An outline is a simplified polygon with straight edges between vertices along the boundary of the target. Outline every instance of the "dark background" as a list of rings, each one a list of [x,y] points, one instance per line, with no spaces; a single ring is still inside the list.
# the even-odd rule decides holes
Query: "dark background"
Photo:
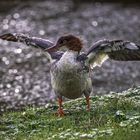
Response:
[[[140,5],[134,1],[119,1],[109,0],[112,2],[104,1],[94,1],[90,0],[86,1],[82,0],[60,0],[62,1],[54,0],[43,0],[39,1],[31,0],[0,0],[0,34],[11,32],[18,32],[49,39],[55,42],[58,37],[66,33],[71,33],[77,35],[82,38],[85,48],[91,46],[93,42],[104,38],[111,39],[120,39],[129,40],[140,44]],[[50,83],[49,66],[48,61],[44,55],[40,51],[31,49],[22,44],[8,42],[0,40],[0,107],[1,111],[12,108],[19,108],[19,107],[31,104],[40,105],[45,105],[48,101],[53,100],[55,96],[52,92]],[[119,62],[108,60],[103,65],[101,68],[95,68],[92,75],[94,92],[92,94],[100,95],[101,94],[109,93],[109,91],[121,91],[133,86],[140,85],[140,76],[139,72],[140,68],[140,62]]]

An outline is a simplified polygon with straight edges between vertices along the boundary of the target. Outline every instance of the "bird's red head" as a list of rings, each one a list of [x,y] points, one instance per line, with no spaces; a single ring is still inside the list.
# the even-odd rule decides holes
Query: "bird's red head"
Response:
[[[76,51],[80,52],[83,46],[82,41],[77,37],[73,35],[65,35],[67,36],[63,36],[58,39],[56,45],[55,45],[52,47],[47,49],[48,53],[49,52],[57,51],[59,48],[64,47],[70,50]]]

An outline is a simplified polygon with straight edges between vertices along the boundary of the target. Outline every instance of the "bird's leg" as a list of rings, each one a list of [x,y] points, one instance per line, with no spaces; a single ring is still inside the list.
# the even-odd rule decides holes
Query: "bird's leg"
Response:
[[[90,97],[89,96],[85,96],[86,98],[87,109],[89,112],[90,108],[90,103],[89,100],[90,102]]]
[[[58,116],[61,116],[59,117],[64,116],[64,113],[62,107],[62,97],[60,96],[57,97],[58,105],[59,105],[58,108],[57,112]]]

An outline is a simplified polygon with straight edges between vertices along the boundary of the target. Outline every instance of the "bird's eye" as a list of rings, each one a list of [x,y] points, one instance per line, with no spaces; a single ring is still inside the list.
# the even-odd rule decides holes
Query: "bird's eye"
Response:
[[[65,42],[62,40],[61,39],[60,44],[63,44]]]
[[[59,44],[65,44],[66,42],[66,40],[61,40],[60,39]]]

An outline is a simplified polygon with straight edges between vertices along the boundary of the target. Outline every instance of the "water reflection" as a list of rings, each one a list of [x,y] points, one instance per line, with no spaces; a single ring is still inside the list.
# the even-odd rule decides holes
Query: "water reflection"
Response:
[[[15,49],[14,51],[17,55],[18,54],[22,53],[22,49],[18,48],[19,49]]]
[[[63,1],[40,1],[36,2],[32,1],[29,3],[20,3],[15,7],[11,10],[4,13],[0,13],[0,34],[10,32],[18,32],[40,37],[47,38],[55,42],[57,37],[66,33],[73,33],[80,36],[83,40],[85,47],[91,46],[93,42],[103,38],[116,39],[123,39],[130,40],[135,42],[140,43],[139,38],[140,34],[139,30],[140,26],[139,22],[140,16],[140,8],[137,6],[125,6],[125,8],[122,4],[96,3],[81,3],[77,5],[72,1],[61,0]],[[18,43],[9,43],[6,41],[0,41],[0,77],[1,75],[0,84],[0,101],[1,109],[6,108],[10,108],[17,107],[29,104],[44,105],[50,100],[54,99],[54,95],[51,89],[50,83],[49,66],[48,61],[44,55],[37,51]],[[129,87],[133,85],[139,85],[140,81],[140,76],[139,72],[140,68],[139,62],[126,62],[128,63],[118,62],[109,61],[104,64],[102,68],[96,68],[93,73],[93,82],[94,94],[99,93],[97,94],[105,93],[112,90],[116,91],[120,91]]]
[[[9,61],[7,57],[2,57],[2,61],[7,65],[9,64]]]
[[[13,17],[14,19],[18,19],[20,16],[20,14],[18,13],[14,13]]]
[[[96,27],[97,25],[98,27],[98,22],[96,21],[92,21],[92,25]]]

